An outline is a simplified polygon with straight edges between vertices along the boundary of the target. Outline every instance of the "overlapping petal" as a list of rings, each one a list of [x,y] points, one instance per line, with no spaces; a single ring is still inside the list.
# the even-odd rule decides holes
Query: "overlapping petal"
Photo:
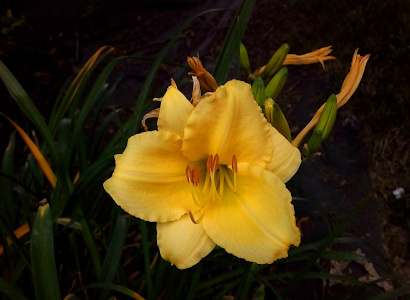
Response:
[[[153,131],[138,134],[130,138],[124,153],[115,157],[116,165],[113,176],[104,183],[104,187],[118,205],[131,214],[146,221],[159,222],[164,222],[177,220],[189,210],[195,211],[196,207],[193,202],[190,189],[185,172],[186,166],[191,163],[183,156],[181,150],[182,142],[181,137],[174,133],[166,131]]]
[[[282,182],[286,183],[297,171],[301,163],[301,154],[299,150],[295,147],[281,134],[274,128],[270,126],[270,133],[273,144],[273,150],[271,159],[269,163],[267,164],[266,169],[274,173],[279,177]]]
[[[211,252],[214,248],[215,244],[204,231],[202,224],[194,224],[188,215],[185,215],[176,221],[164,223],[157,223],[157,241],[162,258],[170,262],[175,265],[180,269],[185,269],[197,264],[200,260]]]
[[[194,107],[189,101],[177,88],[173,86],[169,86],[162,100],[159,115],[157,126],[159,131],[166,130],[177,134],[182,137],[184,132],[184,127],[189,116],[194,108]]]
[[[291,196],[284,184],[276,175],[258,166],[252,166],[246,163],[239,163],[238,167],[237,182],[237,190],[234,194],[230,189],[226,189],[222,199],[209,204],[202,222],[206,232],[215,243],[234,255],[256,263],[263,264],[271,263],[277,259],[287,257],[287,252],[291,244],[297,246],[300,242],[300,235],[299,230],[296,226],[293,206],[291,202]]]
[[[260,109],[253,98],[250,85],[241,81],[233,80],[220,87],[210,96],[201,101],[189,117],[186,124],[184,132],[183,152],[186,157],[193,161],[205,159],[210,155],[219,154],[219,163],[227,165],[231,164],[233,155],[236,155],[238,161],[244,162],[265,167],[270,160],[272,148],[272,143],[270,135],[269,126]]]

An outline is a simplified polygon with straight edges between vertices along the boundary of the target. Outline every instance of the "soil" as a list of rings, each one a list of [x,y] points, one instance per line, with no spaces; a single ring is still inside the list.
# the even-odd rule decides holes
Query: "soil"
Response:
[[[407,47],[409,38],[402,35],[403,28],[409,28],[407,18],[410,8],[395,1],[379,4],[384,13],[375,10],[373,5],[348,1],[343,4],[323,1],[287,1],[259,0],[256,5],[242,41],[248,49],[253,68],[263,65],[280,45],[286,42],[291,46],[291,53],[301,54],[332,44],[337,61],[327,61],[325,71],[318,65],[289,67],[288,82],[278,101],[289,121],[293,135],[301,130],[324,100],[332,93],[337,93],[348,70],[354,50],[360,46],[360,54],[372,54],[360,87],[347,105],[341,109],[331,138],[325,143],[321,155],[303,163],[297,174],[289,183],[294,195],[320,203],[332,217],[334,224],[338,224],[349,211],[363,199],[367,199],[365,206],[350,224],[348,231],[373,246],[349,249],[364,252],[367,257],[380,261],[377,251],[384,252],[395,271],[410,278],[409,249],[409,195],[396,199],[390,192],[399,187],[410,190],[409,152],[410,140],[406,116],[409,109],[408,97],[410,92],[408,88],[398,91],[393,84],[408,83],[405,66],[398,67],[393,62],[407,59],[401,45]],[[178,26],[196,14],[209,9],[225,8],[202,16],[183,32],[168,54],[156,78],[152,91],[160,91],[168,85],[171,77],[177,80],[187,77],[186,56],[199,54],[205,67],[211,71],[240,1],[217,0],[209,1],[191,0],[97,1],[63,0],[58,5],[48,0],[7,2],[0,4],[0,15],[5,15],[6,8],[11,8],[15,17],[25,15],[26,26],[18,27],[0,42],[0,58],[10,69],[46,117],[50,114],[50,107],[63,84],[100,46],[109,45],[116,48],[116,55],[131,55],[154,58]],[[116,69],[115,74],[123,77],[110,105],[132,108],[150,65],[149,61],[129,60]],[[305,220],[302,229],[305,240],[315,240],[326,236],[326,230],[315,228],[320,217],[311,205],[295,202],[298,218]],[[1,111],[18,121],[25,129],[30,127],[2,85],[0,91]],[[6,135],[11,131],[8,125],[0,121],[0,134]],[[151,97],[158,96],[161,92],[152,92]],[[2,152],[6,146],[3,142],[0,148]]]

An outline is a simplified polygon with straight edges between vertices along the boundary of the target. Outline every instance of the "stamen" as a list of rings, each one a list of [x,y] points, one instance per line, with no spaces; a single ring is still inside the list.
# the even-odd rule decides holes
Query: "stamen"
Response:
[[[188,183],[192,183],[192,178],[191,169],[189,165],[188,165],[186,169],[186,174],[188,182]]]
[[[202,210],[201,215],[198,220],[195,220],[195,219],[191,211],[192,210],[189,210],[189,214],[192,222],[195,224],[199,224],[202,220],[204,216],[205,215],[203,211]]]
[[[224,178],[226,181],[226,182],[231,190],[234,191],[234,185],[233,185],[229,175],[228,170],[227,170],[223,168],[221,168],[220,171],[221,172],[222,170]]]
[[[210,171],[212,167],[214,159],[213,160],[213,155],[211,155],[208,157],[207,164],[207,173],[210,173]]]
[[[232,160],[232,169],[234,173],[237,173],[238,172],[237,165],[237,159],[236,155],[233,155]]]
[[[234,176],[233,192],[236,192],[237,188],[237,184],[236,175],[238,171],[237,163],[237,159],[236,155],[233,155],[232,160],[232,168]]]
[[[224,171],[222,166],[219,170],[219,179],[220,177],[219,186],[219,197],[221,198],[223,194],[224,184],[224,180],[225,182],[224,177],[225,177],[224,175]]]
[[[193,171],[194,183],[195,186],[198,187],[200,180],[200,170],[198,166],[193,170],[191,171]]]
[[[213,162],[213,171],[215,174],[216,170],[218,170],[219,166],[219,156],[220,155],[216,154]]]

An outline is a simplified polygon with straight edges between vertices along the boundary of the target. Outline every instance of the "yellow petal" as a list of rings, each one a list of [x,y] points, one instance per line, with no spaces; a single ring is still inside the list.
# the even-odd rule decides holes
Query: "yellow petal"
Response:
[[[276,175],[262,168],[241,162],[238,166],[237,183],[237,190],[234,194],[229,188],[225,189],[222,199],[211,202],[206,210],[202,223],[206,232],[215,243],[234,255],[259,264],[266,264],[271,263],[277,259],[287,257],[287,252],[291,244],[297,246],[301,243],[299,230],[296,226],[293,206],[291,202],[291,196],[284,184]]]
[[[301,155],[300,151],[289,142],[283,135],[278,132],[275,128],[271,127],[270,130],[271,136],[273,143],[273,149],[271,161],[267,164],[266,169],[272,172],[277,175],[282,182],[286,183],[297,171],[301,163]]]
[[[182,137],[183,137],[185,123],[194,108],[194,107],[189,101],[178,89],[171,85],[167,90],[167,91],[162,99],[159,115],[157,126],[159,131],[166,130],[177,134]]]
[[[185,269],[197,264],[200,260],[211,252],[215,246],[215,244],[204,231],[202,224],[194,224],[191,220],[188,213],[176,221],[163,223],[157,223],[157,243],[159,247],[162,258],[170,262],[180,269]]]
[[[236,155],[238,162],[246,162],[255,165],[265,166],[270,159],[270,155],[272,151],[272,144],[269,130],[270,124],[268,124],[262,113],[260,108],[253,98],[250,85],[241,81],[233,80],[220,87],[211,95],[203,99],[196,107],[188,119],[184,133],[183,151],[185,156],[194,161],[205,159],[210,155],[219,154],[219,163],[225,165],[231,164],[233,155]]]
[[[186,168],[189,163],[181,152],[182,140],[178,135],[167,131],[152,131],[138,134],[130,138],[123,154],[115,156],[116,166],[112,177],[104,183],[104,187],[119,206],[132,215],[147,221],[158,222],[174,221],[190,210],[195,210],[195,205],[192,199],[191,191],[186,176]]]

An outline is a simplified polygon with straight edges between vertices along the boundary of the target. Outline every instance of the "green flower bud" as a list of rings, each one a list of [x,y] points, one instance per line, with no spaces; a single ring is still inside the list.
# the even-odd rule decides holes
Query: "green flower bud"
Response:
[[[308,142],[307,147],[307,153],[304,153],[305,156],[310,156],[318,150],[322,142],[322,132],[321,130],[317,130],[315,129],[313,133]]]
[[[337,108],[337,98],[333,93],[327,100],[320,117],[316,126],[314,130],[320,130],[322,133],[322,142],[326,140],[328,137],[330,133],[333,128],[336,118]]]
[[[269,98],[265,101],[264,106],[264,113],[267,120],[273,127],[277,129],[279,133],[280,133],[289,141],[291,141],[291,134],[289,126],[287,121],[284,115],[279,106],[272,98]]]
[[[281,91],[287,79],[288,71],[289,70],[285,67],[280,69],[277,73],[271,80],[266,87],[265,91],[266,97],[272,98],[273,99],[277,99],[277,97]]]
[[[334,125],[336,117],[337,109],[337,98],[333,93],[327,100],[319,119],[317,124],[311,137],[308,142],[307,147],[303,149],[303,154],[305,157],[309,157],[316,152],[317,152],[320,146],[328,137]]]
[[[247,51],[245,47],[241,42],[240,44],[240,66],[249,74],[251,74],[250,63]]]
[[[266,98],[265,93],[265,88],[263,79],[261,77],[257,77],[254,81],[252,87],[252,93],[254,98],[258,104],[258,105],[262,107],[264,104]]]
[[[274,75],[281,67],[289,51],[289,45],[285,43],[276,51],[267,64],[264,70],[261,75],[263,77],[270,77]]]

